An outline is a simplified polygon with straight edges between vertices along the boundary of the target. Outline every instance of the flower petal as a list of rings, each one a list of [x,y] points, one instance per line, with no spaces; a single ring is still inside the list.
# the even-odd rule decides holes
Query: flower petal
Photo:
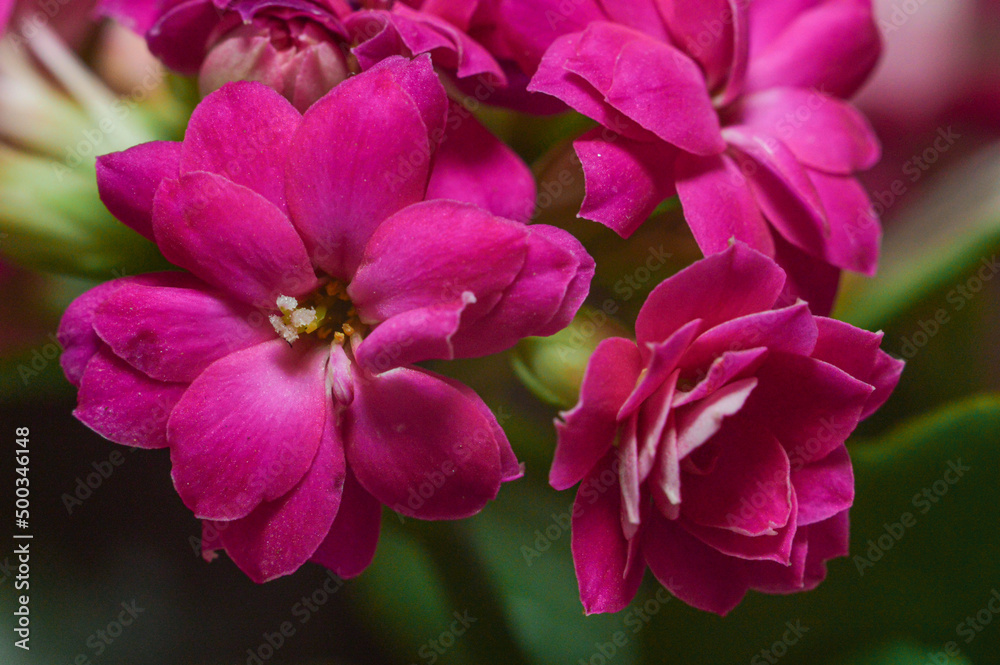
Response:
[[[807,166],[833,174],[847,175],[874,167],[881,155],[880,143],[868,120],[851,105],[817,91],[798,88],[776,88],[746,96],[741,102],[739,108],[741,123],[756,128],[760,133],[778,136],[800,162]]]
[[[231,301],[208,288],[196,278],[185,275],[191,279],[168,286],[132,283],[121,285],[95,312],[94,329],[115,354],[152,378],[160,381],[190,383],[213,362],[231,353],[274,338],[274,333],[264,317],[254,309]]]
[[[500,457],[496,429],[484,413],[478,396],[460,391],[434,374],[418,369],[398,368],[376,376],[355,375],[355,399],[345,412],[345,434],[348,461],[362,486],[384,504],[405,515],[422,519],[458,519],[477,513],[489,501],[496,497],[501,481]]]
[[[118,220],[150,240],[154,240],[152,216],[154,196],[161,182],[166,178],[176,179],[179,174],[182,147],[180,143],[168,141],[156,141],[135,146],[124,151],[107,154],[97,158],[96,167],[98,190],[101,201]]]
[[[224,523],[225,528],[220,528],[221,541],[230,557],[254,582],[262,583],[293,572],[312,557],[329,532],[339,508],[345,483],[346,467],[342,442],[338,438],[336,428],[328,423],[312,464],[298,485],[286,494],[273,501],[263,503],[244,518]],[[327,419],[334,418],[331,408]]]
[[[822,257],[833,266],[874,277],[877,267],[882,232],[878,217],[866,192],[857,180],[852,177],[830,175],[817,171],[810,171],[809,175],[820,197],[829,219],[830,233],[824,244]]]
[[[819,331],[819,337],[813,357],[838,367],[854,377],[873,386],[875,391],[866,403],[860,419],[865,419],[880,407],[888,398],[898,383],[905,362],[895,359],[879,349],[883,337],[883,333],[872,333],[837,320],[817,316],[816,320]]]
[[[58,328],[57,339],[64,350],[60,358],[60,363],[67,378],[72,384],[78,386],[88,362],[105,345],[93,328],[95,313],[99,306],[117,290],[130,283],[150,283],[168,285],[173,284],[179,279],[185,283],[189,276],[178,273],[168,272],[121,278],[100,284],[82,294],[69,305],[63,315]]]
[[[366,569],[374,557],[380,533],[381,511],[381,504],[359,484],[352,471],[348,469],[338,513],[326,537],[313,554],[310,560],[326,567],[345,579],[355,577]]]
[[[182,173],[205,171],[221,176],[258,193],[287,215],[288,210],[285,198],[284,165],[288,155],[292,136],[302,121],[302,116],[288,101],[274,90],[259,82],[241,81],[227,84],[206,97],[194,110],[185,134],[180,167]]]
[[[642,579],[644,568],[641,558],[636,557],[629,566],[628,543],[620,527],[621,501],[615,470],[616,454],[611,450],[593,470],[577,494],[574,504],[572,524],[572,552],[583,605],[587,614],[610,612],[617,612],[625,608],[636,594]],[[607,478],[613,478],[609,484]]]
[[[463,107],[453,103],[450,113],[457,123],[453,123],[437,153],[426,194],[426,199],[447,199],[471,203],[496,215],[517,221],[528,222],[534,213],[536,191],[535,180],[530,170],[520,157],[491,133]]]
[[[424,198],[433,147],[428,138],[439,126],[429,126],[434,109],[440,108],[439,122],[443,124],[446,107],[444,92],[426,56],[411,62],[394,57],[339,85],[309,109],[295,135],[287,169],[287,195],[294,225],[301,232],[314,263],[340,280],[350,278],[360,262],[365,245],[376,228],[392,214]]]
[[[524,265],[529,227],[496,217],[472,205],[449,201],[428,201],[404,208],[384,222],[368,242],[360,265],[348,291],[363,320],[377,322],[414,309],[460,302],[467,291],[480,301],[494,293],[502,293],[514,280]]]
[[[784,273],[772,260],[738,242],[728,249],[698,262],[665,280],[651,292],[636,321],[636,332],[640,345],[663,341],[685,324],[695,319],[703,319],[706,329],[740,316],[771,309],[782,289],[785,279]]]
[[[562,422],[556,421],[558,440],[548,481],[557,490],[567,489],[583,479],[613,444],[617,429],[617,414],[633,389],[642,369],[642,360],[635,343],[623,338],[610,338],[601,342],[595,350],[586,369],[580,392],[580,401],[572,410],[561,414]]]
[[[714,469],[706,475],[688,474],[684,476],[684,500],[681,513],[685,519],[698,525],[752,537],[773,536],[794,517],[789,458],[779,441],[763,427],[738,416],[727,416],[709,444],[720,452]],[[752,379],[731,391],[733,399],[717,407],[719,416],[729,415],[733,406],[742,406],[755,391]],[[689,445],[695,442],[696,433],[690,428],[697,422],[679,418],[680,442]],[[689,451],[678,451],[683,458]]]
[[[857,425],[862,410],[874,389],[866,383],[859,381],[837,367],[811,358],[777,352],[771,353],[755,374],[760,383],[747,402],[742,413],[767,426],[777,437],[797,465],[819,461],[842,444]]]
[[[318,283],[301,239],[285,215],[274,205],[255,192],[214,174],[198,172],[184,175],[178,180],[166,180],[161,186],[154,204],[154,229],[159,247],[168,260],[189,270],[205,281],[242,302],[273,309],[278,295],[297,297],[317,288]]]
[[[756,91],[782,86],[819,89],[830,95],[845,98],[852,96],[868,76],[878,59],[881,49],[879,33],[872,14],[872,3],[868,0],[831,0],[826,2],[798,3],[792,6],[810,5],[794,14],[793,20],[761,50],[752,56],[747,76],[747,90]],[[751,9],[751,25],[757,21]]]
[[[293,348],[278,338],[235,353],[213,363],[193,383],[175,409],[168,425],[174,484],[184,503],[201,519],[228,520],[243,518],[264,501],[274,501],[296,486],[311,466],[322,436],[326,417],[325,370],[328,351],[303,345]]]
[[[663,140],[685,151],[701,155],[720,154],[726,148],[720,133],[719,119],[710,99],[703,74],[697,64],[681,51],[666,42],[660,41],[620,25],[604,22],[594,22],[587,27],[577,44],[577,54],[566,61],[566,68],[585,79],[605,96],[607,103]]]
[[[573,145],[584,171],[586,193],[579,216],[603,224],[625,238],[630,237],[650,216],[660,203],[675,194],[671,164],[678,151],[664,142],[634,140],[597,127],[576,140]]]
[[[702,252],[706,255],[724,251],[732,238],[741,241],[769,256],[775,254],[772,237],[744,174],[729,155],[718,155],[703,157],[683,153],[678,156],[675,166],[676,189],[683,207],[685,218]]]
[[[113,354],[107,347],[97,352],[88,364],[80,382],[77,407],[73,415],[96,432],[116,443],[143,448],[162,448],[168,445],[166,433],[168,418],[187,388],[184,383],[165,383],[150,378]]]
[[[846,447],[841,445],[823,459],[798,469],[793,468],[791,476],[798,502],[798,525],[810,525],[826,520],[841,512],[846,511],[854,502],[854,476],[850,458]]]
[[[739,604],[748,589],[744,561],[725,556],[689,534],[673,521],[657,516],[651,520],[644,534],[643,552],[647,563],[658,581],[674,595],[693,607],[721,615],[725,615]]]

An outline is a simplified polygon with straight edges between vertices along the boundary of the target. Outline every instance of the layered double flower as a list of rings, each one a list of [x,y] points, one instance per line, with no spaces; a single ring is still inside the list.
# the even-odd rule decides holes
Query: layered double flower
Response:
[[[871,275],[876,267],[881,226],[853,173],[870,167],[879,159],[879,145],[865,118],[845,102],[869,74],[880,48],[869,0],[754,0],[579,0],[571,4],[554,0],[502,0],[506,36],[523,69],[536,72],[528,89],[554,96],[602,125],[574,142],[586,176],[586,194],[580,216],[602,223],[628,238],[665,198],[678,195],[695,238],[706,255],[723,250],[734,236],[774,258],[789,272],[791,294],[808,299],[818,312],[830,312],[841,268]]]
[[[805,302],[775,309],[787,276],[772,260],[740,243],[665,280],[650,295],[636,322],[636,341],[613,337],[599,344],[586,370],[578,405],[557,424],[559,439],[549,481],[558,490],[581,483],[573,512],[572,549],[583,603],[588,613],[621,611],[635,595],[646,567],[675,595],[695,607],[723,614],[735,607],[750,588],[771,593],[789,593],[814,588],[825,576],[825,560],[848,554],[848,510],[854,498],[852,467],[844,441],[858,423],[882,405],[897,383],[903,365],[878,349],[882,337],[812,313]]]
[[[483,401],[465,385],[413,365],[421,361],[486,355],[508,348],[527,335],[550,335],[569,323],[588,291],[594,263],[575,239],[554,227],[525,225],[494,214],[511,202],[472,178],[435,146],[447,117],[447,98],[427,55],[414,60],[393,57],[336,87],[303,116],[279,94],[257,82],[232,83],[207,97],[194,112],[182,143],[149,143],[101,158],[97,170],[102,199],[120,220],[157,243],[167,260],[186,270],[123,278],[98,286],[71,304],[60,327],[65,374],[79,389],[78,419],[111,440],[134,446],[170,449],[174,485],[186,505],[220,535],[209,545],[222,547],[253,580],[264,581],[290,572],[312,559],[346,577],[360,573],[370,561],[378,538],[381,503],[416,519],[453,519],[475,514],[521,471],[504,433]]]

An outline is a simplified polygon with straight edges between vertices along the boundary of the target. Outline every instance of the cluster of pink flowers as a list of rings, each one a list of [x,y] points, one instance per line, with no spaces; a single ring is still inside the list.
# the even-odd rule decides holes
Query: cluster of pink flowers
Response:
[[[60,328],[65,374],[79,389],[78,419],[113,442],[170,451],[175,489],[205,527],[206,556],[220,548],[256,582],[271,580],[313,560],[348,578],[367,568],[378,542],[381,505],[420,520],[458,519],[474,514],[524,471],[490,408],[470,389],[417,363],[496,354],[531,336],[550,336],[568,327],[589,293],[596,262],[568,231],[532,222],[536,190],[530,168],[455,101],[482,85],[491,103],[534,114],[574,109],[599,124],[574,142],[587,184],[579,214],[629,237],[666,198],[677,196],[697,244],[707,257],[656,286],[635,323],[635,339],[608,338],[597,347],[586,370],[577,407],[561,415],[550,483],[558,490],[582,483],[573,519],[572,549],[586,611],[618,611],[634,597],[646,567],[685,602],[721,614],[733,608],[750,588],[777,594],[810,589],[824,577],[826,560],[846,554],[853,478],[845,440],[891,394],[903,367],[879,349],[881,337],[829,318],[841,270],[873,273],[881,227],[854,175],[879,160],[879,145],[865,118],[845,101],[864,81],[878,56],[879,42],[867,0],[219,0],[103,0],[100,9],[146,36],[151,51],[173,70],[198,77],[203,95],[181,142],[146,143],[97,160],[100,198],[119,220],[154,242],[178,271],[127,277],[100,285],[72,303]],[[434,492],[415,501],[415,488],[429,478],[441,478]]]

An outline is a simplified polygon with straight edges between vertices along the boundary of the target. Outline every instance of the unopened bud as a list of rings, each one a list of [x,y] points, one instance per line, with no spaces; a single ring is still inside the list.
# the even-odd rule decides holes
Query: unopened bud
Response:
[[[259,81],[273,88],[285,97],[298,109],[303,112],[316,101],[349,76],[350,69],[337,38],[323,26],[306,18],[283,19],[272,17],[259,17],[226,33],[210,50],[202,66],[199,77],[200,92],[204,97],[228,82],[238,80]]]
[[[606,311],[584,306],[566,329],[549,337],[533,337],[524,339],[515,347],[512,363],[518,377],[535,395],[544,401],[562,408],[569,408],[576,404],[586,368],[592,354],[599,343],[610,337],[631,337],[630,333]]]

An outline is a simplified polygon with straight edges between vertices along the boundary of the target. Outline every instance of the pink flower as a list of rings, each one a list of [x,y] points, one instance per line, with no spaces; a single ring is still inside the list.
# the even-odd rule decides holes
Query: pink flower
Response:
[[[97,172],[102,199],[123,222],[155,241],[167,259],[188,271],[128,277],[98,286],[71,304],[60,326],[64,372],[79,389],[78,419],[113,442],[149,448],[169,447],[176,490],[198,518],[216,523],[219,545],[256,582],[293,572],[309,559],[346,576],[359,574],[370,562],[378,538],[381,503],[420,519],[456,519],[476,513],[521,471],[503,432],[482,399],[461,383],[413,366],[418,361],[487,355],[509,347],[526,335],[550,335],[567,325],[588,292],[594,262],[570,235],[553,227],[523,225],[466,202],[428,199],[427,190],[445,191],[455,164],[430,158],[446,116],[447,99],[426,55],[412,62],[396,56],[343,83],[302,115],[276,92],[257,82],[230,83],[204,100],[194,112],[183,143],[155,142],[101,158]],[[462,181],[467,188],[492,186]],[[472,190],[471,198],[492,200]]]
[[[751,4],[734,0],[583,0],[569,4],[550,0],[505,0],[502,5],[508,41],[525,69],[538,68],[528,89],[553,96],[602,124],[574,142],[586,176],[586,196],[579,215],[601,223],[628,238],[664,199],[678,194],[695,239],[706,255],[723,250],[734,237],[773,257],[788,271],[791,293],[808,299],[816,311],[830,311],[841,268],[871,274],[875,271],[881,230],[867,197],[852,175],[879,160],[878,142],[864,117],[841,99],[852,94],[870,72],[880,49],[869,0],[757,0]]]
[[[737,605],[749,588],[771,593],[789,593],[814,588],[825,576],[825,560],[848,553],[848,513],[854,494],[851,464],[844,441],[858,423],[883,404],[897,383],[903,365],[878,349],[882,337],[811,313],[806,303],[774,309],[787,279],[783,271],[768,257],[737,243],[665,280],[650,295],[636,322],[636,342],[614,337],[600,343],[587,368],[578,405],[557,422],[559,438],[549,482],[560,490],[582,481],[573,511],[572,549],[583,603],[588,613],[620,611],[634,597],[647,564],[659,581],[681,599],[698,608],[724,614]]]
[[[429,53],[437,66],[461,79],[482,76],[492,90],[507,83],[503,71],[487,49],[466,34],[478,2],[427,0],[394,3],[371,0],[359,3],[332,0],[103,0],[100,9],[146,35],[151,51],[173,69],[187,75],[199,74],[203,95],[232,80],[258,80],[276,89],[302,111],[354,71],[368,69],[387,57],[396,55],[413,56]]]

